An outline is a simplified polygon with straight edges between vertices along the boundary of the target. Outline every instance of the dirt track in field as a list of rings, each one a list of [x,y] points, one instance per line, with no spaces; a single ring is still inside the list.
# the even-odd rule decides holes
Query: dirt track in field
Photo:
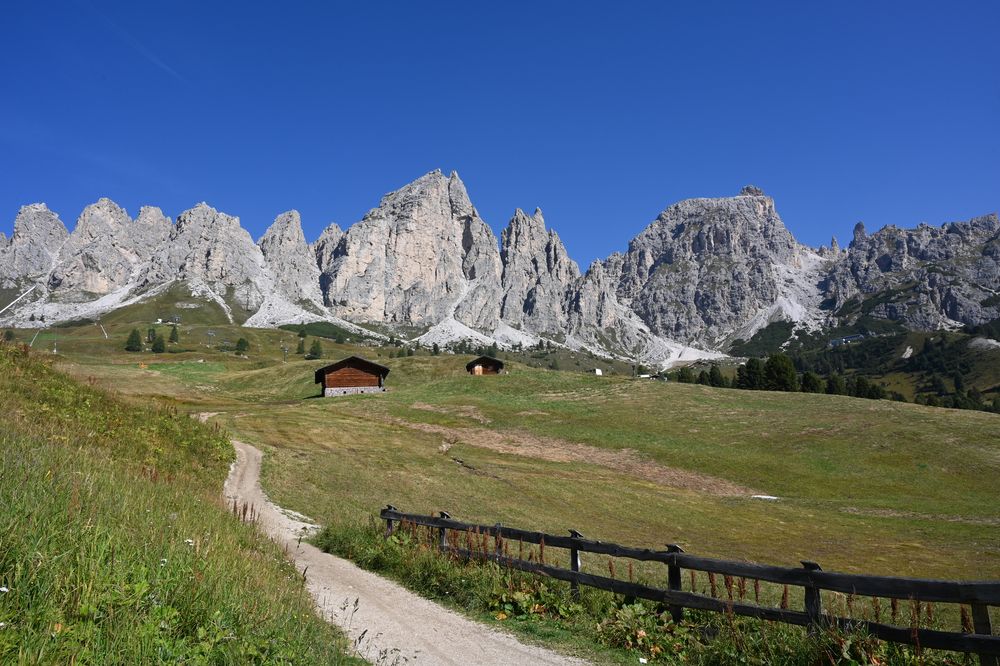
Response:
[[[251,445],[232,440],[238,456],[223,487],[227,501],[253,506],[259,528],[284,549],[298,571],[306,570],[306,585],[323,617],[341,628],[355,644],[359,655],[376,664],[408,663],[453,665],[494,664],[583,665],[583,661],[519,642],[516,638],[461,616],[413,593],[395,583],[360,568],[347,560],[330,555],[303,541],[302,536],[310,533],[316,526],[270,502],[259,483],[262,452]]]

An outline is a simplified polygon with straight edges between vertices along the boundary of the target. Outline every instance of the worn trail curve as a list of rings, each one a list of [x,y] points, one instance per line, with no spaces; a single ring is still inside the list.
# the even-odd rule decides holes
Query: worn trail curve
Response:
[[[356,645],[360,654],[374,663],[406,663],[456,665],[495,664],[582,665],[586,662],[522,643],[512,636],[475,622],[411,592],[395,583],[360,568],[348,561],[328,554],[301,540],[302,535],[314,526],[294,518],[269,501],[259,482],[262,452],[251,445],[233,439],[237,455],[224,486],[224,494],[229,502],[245,503],[255,507],[259,528],[282,547],[300,572],[307,568],[306,583],[322,617],[342,628]]]

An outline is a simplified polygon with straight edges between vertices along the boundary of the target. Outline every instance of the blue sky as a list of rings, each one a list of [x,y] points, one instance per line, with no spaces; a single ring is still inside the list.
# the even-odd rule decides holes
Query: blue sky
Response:
[[[581,3],[577,2],[296,3],[80,2],[7,4],[0,27],[0,229],[9,233],[19,205],[45,200],[71,228],[83,206],[107,195],[135,215],[142,204],[160,205],[170,217],[202,200],[239,217],[255,238],[284,210],[298,208],[310,241],[332,220],[346,226],[360,219],[385,193],[435,168],[459,171],[481,215],[499,232],[516,208],[540,207],[581,265],[621,249],[668,204],[687,197],[731,195],[750,182],[774,196],[785,223],[801,241],[818,246],[835,233],[845,244],[858,219],[870,228],[964,219],[1000,209],[1000,2],[732,2]]]

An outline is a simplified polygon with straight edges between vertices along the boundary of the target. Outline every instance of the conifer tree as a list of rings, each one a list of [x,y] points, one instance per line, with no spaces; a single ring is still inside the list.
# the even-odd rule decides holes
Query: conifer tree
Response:
[[[769,390],[793,392],[798,390],[798,377],[793,363],[789,357],[779,353],[770,356],[764,366],[764,372],[766,388]]]
[[[129,352],[138,352],[142,351],[142,343],[141,334],[138,329],[133,329],[128,338],[124,349]]]
[[[158,334],[154,338],[151,349],[153,353],[163,353],[166,348],[166,342],[162,335]]]
[[[171,327],[171,331],[169,337],[169,343],[177,343],[179,340],[179,336],[178,329],[176,325]]]

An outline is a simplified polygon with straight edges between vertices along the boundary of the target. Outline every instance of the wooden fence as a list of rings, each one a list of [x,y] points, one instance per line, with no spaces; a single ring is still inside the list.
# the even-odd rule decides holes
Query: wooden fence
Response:
[[[988,606],[1000,606],[1000,581],[961,582],[825,572],[814,562],[802,561],[802,568],[789,568],[701,557],[685,553],[678,545],[668,545],[666,550],[643,549],[590,540],[572,529],[567,537],[495,525],[477,525],[454,520],[444,511],[439,517],[404,513],[389,504],[379,515],[385,521],[387,538],[402,523],[436,529],[439,550],[462,558],[490,560],[504,566],[569,582],[572,594],[577,596],[581,585],[666,604],[676,622],[682,620],[684,608],[729,613],[813,628],[833,624],[847,631],[862,630],[884,641],[978,654],[983,666],[1000,666],[1000,636],[993,636]],[[972,618],[961,633],[835,616],[823,611],[822,590],[857,596],[909,601],[913,603],[949,603],[970,605]],[[581,571],[580,552],[666,564],[666,589]],[[733,579],[763,581],[804,588],[804,610],[763,606],[732,598]],[[728,599],[682,590],[682,570],[725,576]],[[509,543],[539,545],[542,555],[537,561],[510,556]],[[543,561],[545,547],[569,550],[569,569],[554,566]],[[452,538],[459,533],[466,533],[466,548],[461,547],[461,539]],[[963,626],[967,616],[962,608]]]

